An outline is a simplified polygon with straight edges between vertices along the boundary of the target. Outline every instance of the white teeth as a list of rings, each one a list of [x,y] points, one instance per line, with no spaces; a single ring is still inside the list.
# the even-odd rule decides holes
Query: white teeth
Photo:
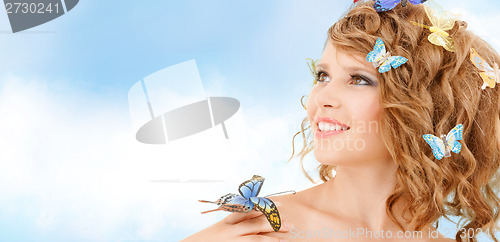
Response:
[[[320,131],[333,131],[347,130],[348,128],[344,126],[338,125],[334,125],[329,123],[323,122],[319,122],[318,127]]]
[[[325,129],[325,123],[320,122],[319,125],[319,127],[320,131],[324,131]]]

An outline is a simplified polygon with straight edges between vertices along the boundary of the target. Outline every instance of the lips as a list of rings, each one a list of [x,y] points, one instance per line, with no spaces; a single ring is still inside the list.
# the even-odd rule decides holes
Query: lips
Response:
[[[351,128],[349,126],[339,121],[332,118],[326,117],[319,117],[316,119],[315,132],[315,136],[318,138],[322,138],[333,135],[342,133],[347,131]],[[322,132],[320,129],[320,125],[323,130]]]

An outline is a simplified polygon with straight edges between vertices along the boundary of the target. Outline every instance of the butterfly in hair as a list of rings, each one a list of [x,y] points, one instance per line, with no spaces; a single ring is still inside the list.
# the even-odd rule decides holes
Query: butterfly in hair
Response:
[[[222,210],[232,212],[237,212],[244,213],[249,212],[256,208],[262,212],[268,220],[274,231],[278,232],[281,227],[281,219],[277,207],[273,201],[266,197],[258,197],[260,190],[265,179],[259,175],[255,175],[250,179],[240,184],[239,189],[239,194],[230,193],[221,197],[215,202],[203,200],[199,200],[199,202],[212,203],[219,205],[220,207],[216,209],[202,212],[202,214],[210,212]]]
[[[431,134],[427,134],[423,135],[424,140],[431,146],[433,153],[436,159],[440,160],[444,157],[451,157],[451,151],[458,154],[461,150],[462,146],[459,140],[462,140],[463,136],[463,124],[458,124],[445,136],[444,134],[439,137],[435,136]]]
[[[455,52],[454,40],[452,39],[447,31],[452,29],[456,21],[460,19],[460,15],[456,15],[452,13],[447,11],[443,11],[442,7],[433,1],[428,1],[424,6],[425,11],[432,25],[430,26],[412,21],[409,21],[414,25],[429,29],[432,33],[428,36],[428,40],[434,45],[441,46],[447,50],[451,52]]]
[[[470,59],[475,66],[481,70],[480,75],[483,81],[483,84],[481,88],[484,90],[487,87],[494,88],[496,84],[496,83],[500,83],[500,72],[498,64],[496,62],[491,66],[477,53],[475,49],[471,48],[470,53]]]
[[[367,61],[372,62],[373,66],[378,69],[379,73],[383,73],[389,71],[391,67],[396,68],[407,62],[407,58],[399,56],[391,56],[389,51],[388,53],[384,43],[379,37],[376,41],[373,51],[369,52],[367,56]]]
[[[305,59],[309,61],[309,63],[307,63],[309,70],[311,74],[314,78],[313,83],[316,84],[317,82],[317,70],[316,65],[319,60],[314,60],[310,58],[307,58]]]
[[[397,6],[400,2],[404,8],[406,6],[408,2],[408,1],[414,5],[421,4],[427,1],[428,0],[376,0],[373,6],[376,11],[379,12],[389,11],[390,10]]]

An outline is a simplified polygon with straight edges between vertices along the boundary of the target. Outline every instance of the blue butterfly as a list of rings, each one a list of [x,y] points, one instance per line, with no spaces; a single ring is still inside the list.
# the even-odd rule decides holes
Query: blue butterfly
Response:
[[[403,7],[406,7],[408,1],[409,1],[414,5],[421,4],[427,1],[428,0],[376,0],[373,7],[374,7],[377,12],[381,12],[388,11],[392,9],[398,5],[401,1]]]
[[[424,140],[430,145],[433,151],[434,156],[440,161],[443,157],[450,157],[451,155],[450,150],[453,152],[458,154],[461,150],[462,144],[457,140],[462,140],[463,128],[463,124],[459,124],[453,128],[447,135],[443,135],[439,138],[431,134],[427,134],[423,135]]]
[[[383,73],[389,71],[391,67],[396,68],[405,63],[409,60],[400,56],[390,56],[390,52],[386,52],[385,43],[379,38],[375,42],[374,50],[370,52],[367,56],[367,61],[371,62],[375,68],[379,67],[379,73]]]
[[[199,202],[214,203],[220,206],[219,208],[203,212],[201,214],[221,210],[232,212],[249,212],[256,208],[264,214],[275,231],[279,231],[281,224],[281,219],[277,207],[271,199],[264,197],[257,197],[265,179],[258,175],[254,175],[251,179],[244,182],[239,186],[239,191],[240,195],[231,193],[225,195],[216,201],[214,202],[203,200],[199,200]]]

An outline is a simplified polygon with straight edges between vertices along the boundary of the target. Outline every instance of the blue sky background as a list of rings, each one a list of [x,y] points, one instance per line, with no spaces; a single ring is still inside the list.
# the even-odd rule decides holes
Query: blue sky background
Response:
[[[300,97],[308,93],[312,79],[305,63],[305,58],[319,58],[326,36],[326,31],[350,5],[352,1],[152,1],[107,1],[83,0],[70,12],[50,22],[12,35],[5,11],[0,13],[0,152],[0,239],[10,241],[30,240],[37,241],[177,241],[225,217],[227,213],[223,212],[200,215],[201,211],[214,209],[207,204],[198,204],[197,199],[214,200],[224,194],[237,191],[238,184],[256,174],[266,177],[262,195],[291,189],[302,190],[313,185],[301,174],[297,158],[286,164],[291,154],[291,140],[305,114],[300,104]],[[163,68],[195,58],[207,96],[227,96],[237,98],[241,104],[240,110],[226,123],[230,139],[224,139],[220,126],[166,145],[145,145],[135,141],[127,99],[128,90],[141,79]],[[472,30],[500,51],[500,4],[493,0],[444,0],[439,2],[444,8],[463,15]],[[151,181],[166,179],[216,179],[224,182],[204,183],[172,183]],[[306,161],[306,169],[311,170],[318,163],[310,156]]]

